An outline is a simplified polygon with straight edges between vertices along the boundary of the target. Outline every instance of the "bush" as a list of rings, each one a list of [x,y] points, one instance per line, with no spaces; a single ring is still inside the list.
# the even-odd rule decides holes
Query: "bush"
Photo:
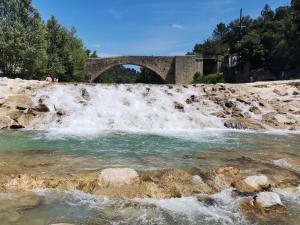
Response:
[[[201,73],[197,72],[194,76],[194,78],[193,83],[196,84],[200,83],[205,84],[211,84],[224,83],[224,80],[223,73],[210,74],[205,76],[204,77]]]

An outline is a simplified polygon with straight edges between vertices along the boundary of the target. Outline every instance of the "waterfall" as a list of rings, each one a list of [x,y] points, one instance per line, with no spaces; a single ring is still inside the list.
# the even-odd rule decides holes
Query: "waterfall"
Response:
[[[58,132],[87,134],[113,130],[120,131],[156,131],[197,130],[207,128],[223,128],[224,121],[210,114],[214,112],[218,112],[219,106],[210,101],[200,98],[205,94],[200,86],[189,86],[189,89],[182,86],[148,85],[144,84],[134,85],[125,84],[115,85],[107,85],[99,84],[95,85],[85,84],[57,84],[38,90],[35,100],[36,102],[41,101],[50,108],[50,113],[36,121],[36,124],[42,124],[41,129]],[[193,95],[197,100],[191,103],[185,101]]]

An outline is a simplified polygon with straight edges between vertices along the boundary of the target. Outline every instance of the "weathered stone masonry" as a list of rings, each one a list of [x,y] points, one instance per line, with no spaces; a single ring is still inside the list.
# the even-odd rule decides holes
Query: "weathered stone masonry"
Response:
[[[94,82],[102,73],[111,68],[118,65],[130,64],[135,65],[141,66],[149,69],[153,71],[159,75],[166,83],[175,84],[186,84],[191,83],[196,72],[203,74],[203,59],[195,56],[121,56],[119,57],[88,59],[87,69],[90,76],[90,82]]]

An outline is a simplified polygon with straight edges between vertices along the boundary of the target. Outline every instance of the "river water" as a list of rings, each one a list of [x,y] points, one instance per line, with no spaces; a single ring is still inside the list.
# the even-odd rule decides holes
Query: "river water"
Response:
[[[129,167],[140,171],[170,168],[180,168],[188,171],[194,175],[199,171],[220,166],[234,165],[253,173],[271,175],[278,170],[278,174],[300,173],[300,133],[283,131],[257,132],[241,132],[223,129],[223,120],[208,115],[219,108],[211,102],[204,102],[205,110],[187,106],[184,114],[174,108],[174,101],[182,102],[192,94],[202,95],[195,86],[185,90],[177,90],[162,86],[129,86],[125,85],[105,86],[90,86],[86,85],[74,86],[62,85],[41,90],[36,96],[36,101],[42,97],[51,111],[60,110],[65,114],[64,118],[45,117],[35,122],[29,130],[0,132],[0,161],[30,171],[30,163],[38,161],[42,163],[55,161],[55,163],[48,166],[46,171],[40,170],[33,173],[53,173],[60,172],[71,173],[78,170],[94,170],[112,167]],[[130,200],[110,199],[105,196],[95,196],[77,191],[65,191],[54,189],[34,190],[42,199],[38,206],[15,211],[5,207],[2,202],[8,199],[14,202],[14,196],[0,193],[0,224],[33,225],[63,223],[99,225],[106,224],[202,224],[207,225],[256,224],[245,219],[236,209],[240,197],[233,197],[231,188],[211,196],[217,204],[210,205],[198,201],[196,197],[185,197],[172,199],[156,200],[146,198]],[[300,187],[299,192],[291,193],[278,189],[273,191],[278,192],[289,209],[289,217],[286,224],[300,224]],[[83,87],[88,93],[88,103],[79,102]],[[255,160],[249,162],[247,158]]]
[[[30,157],[45,157],[50,151],[52,156],[57,155],[62,158],[67,157],[68,161],[57,160],[55,167],[49,170],[62,170],[71,171],[77,169],[85,170],[112,167],[128,167],[140,170],[151,170],[167,168],[180,168],[191,171],[226,165],[237,165],[244,169],[253,165],[243,165],[242,156],[250,156],[254,158],[263,158],[271,164],[268,166],[257,164],[258,171],[262,170],[267,173],[273,170],[276,165],[282,167],[289,166],[299,169],[300,151],[300,134],[274,133],[236,132],[220,130],[207,130],[196,132],[164,134],[154,133],[142,133],[108,132],[89,137],[67,136],[56,135],[49,133],[27,131],[19,132],[1,132],[0,137],[1,155],[8,155],[12,163],[19,163]],[[119,200],[111,200],[105,197],[97,197],[77,191],[45,190],[36,190],[43,200],[38,207],[22,211],[20,218],[14,223],[6,221],[9,224],[49,224],[59,222],[67,222],[77,224],[253,224],[248,221],[235,210],[239,199],[231,196],[232,190],[226,190],[211,197],[217,200],[217,205],[211,206],[199,202],[194,197],[163,200],[137,199],[133,201]],[[300,220],[300,195],[280,192],[284,202],[289,208],[292,221]],[[2,220],[5,224],[6,215],[2,212]],[[20,157],[18,152],[23,152]]]

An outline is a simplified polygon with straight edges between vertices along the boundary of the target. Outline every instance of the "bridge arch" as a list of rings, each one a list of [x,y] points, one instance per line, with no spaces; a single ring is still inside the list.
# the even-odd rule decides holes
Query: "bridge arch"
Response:
[[[99,76],[109,69],[115,66],[121,65],[125,65],[127,64],[140,66],[148,69],[152,71],[162,78],[161,79],[167,83],[174,83],[174,57],[164,57],[142,56],[120,56],[122,57],[99,58],[93,59],[89,59],[88,64],[88,71],[91,78],[89,82],[94,82]]]
[[[128,60],[126,63],[122,63],[114,64],[109,65],[101,69],[98,73],[98,75],[97,75],[91,79],[91,82],[95,82],[100,76],[101,78],[101,75],[110,69],[116,66],[130,65],[139,66],[147,69],[153,72],[164,82],[165,82],[165,80],[163,76],[159,74],[159,71],[155,71],[155,69],[151,68],[147,65],[147,66],[134,63],[130,63]]]
[[[186,84],[191,83],[196,72],[203,74],[203,59],[199,58],[196,56],[121,56],[119,57],[99,58],[93,59],[89,59],[87,65],[87,70],[90,77],[90,82],[93,82],[107,70],[115,66],[120,65],[124,65],[128,64],[141,66],[147,68],[152,71],[159,75],[165,83],[174,84]]]

